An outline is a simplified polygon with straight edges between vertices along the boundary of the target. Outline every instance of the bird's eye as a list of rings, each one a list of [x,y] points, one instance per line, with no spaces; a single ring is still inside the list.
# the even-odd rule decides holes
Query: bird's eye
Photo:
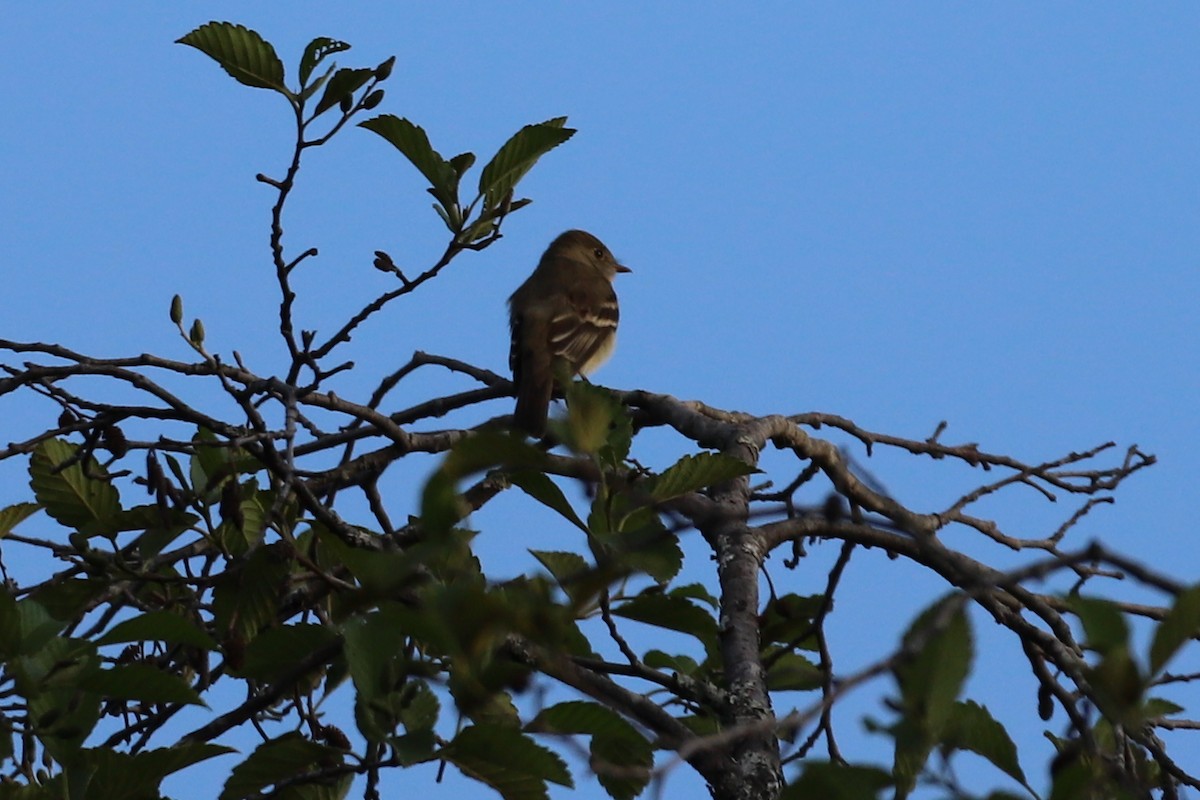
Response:
[[[598,259],[602,260],[605,256],[605,251],[601,248],[595,248],[593,252],[594,256]]]

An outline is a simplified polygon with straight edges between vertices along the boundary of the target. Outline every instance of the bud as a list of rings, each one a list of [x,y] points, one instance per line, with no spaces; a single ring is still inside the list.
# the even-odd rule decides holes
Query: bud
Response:
[[[394,66],[396,58],[392,56],[377,66],[374,72],[374,76],[376,80],[381,81],[386,80],[390,75]]]
[[[177,294],[173,296],[170,307],[170,318],[173,323],[177,325],[181,324],[183,317],[183,302],[181,296]]]
[[[349,93],[344,95],[339,102],[340,111],[344,114],[348,114],[353,107],[353,93]]]
[[[364,109],[369,110],[374,109],[382,100],[385,93],[383,89],[377,89],[369,94],[364,100],[362,105]]]
[[[205,336],[205,332],[203,324],[201,320],[198,317],[193,323],[189,336],[190,341],[193,345],[198,347],[203,343]]]

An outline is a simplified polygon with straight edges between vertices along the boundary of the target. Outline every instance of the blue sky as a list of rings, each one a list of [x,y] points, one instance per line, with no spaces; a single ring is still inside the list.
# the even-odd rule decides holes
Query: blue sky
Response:
[[[415,298],[374,318],[345,351],[359,366],[338,388],[348,398],[420,349],[506,370],[505,299],[560,230],[587,227],[636,271],[620,278],[621,345],[596,380],[759,413],[836,412],[872,429],[922,439],[947,419],[946,441],[969,441],[1034,462],[1108,441],[1138,445],[1160,458],[1074,533],[1078,545],[1094,537],[1184,580],[1200,580],[1193,501],[1200,464],[1200,341],[1196,321],[1200,243],[1200,8],[1191,3],[1054,5],[1027,3],[819,4],[771,2],[736,8],[708,4],[357,4],[331,12],[329,4],[128,3],[112,8],[80,3],[26,4],[6,14],[0,138],[0,259],[6,275],[0,337],[59,342],[103,357],[144,352],[186,357],[166,318],[171,295],[183,294],[189,316],[204,317],[212,349],[238,350],[264,375],[283,371],[266,237],[271,194],[253,175],[280,175],[289,152],[289,111],[282,98],[236,84],[203,55],[172,41],[210,18],[245,23],[274,43],[291,76],[305,42],[323,34],[352,43],[340,64],[365,67],[398,56],[381,111],[412,118],[445,156],[470,149],[484,160],[519,126],[564,114],[578,134],[542,160],[520,188],[536,202],[507,221],[504,240],[482,254],[467,254]],[[445,243],[419,174],[374,134],[352,129],[308,157],[286,225],[291,251],[320,247],[298,280],[300,325],[328,332],[390,283],[369,265],[376,248],[414,272],[434,262]],[[849,667],[882,655],[908,619],[937,594],[938,584],[869,553],[851,564],[838,632]],[[524,548],[558,546],[571,532],[548,517],[534,526],[512,524],[529,506],[515,497],[476,519],[481,556],[502,575],[532,568]],[[896,497],[923,511],[944,506],[979,477],[947,464],[857,455]],[[1034,723],[1031,697],[1013,704],[1006,681],[1028,686],[1008,644],[981,626],[979,695]],[[1015,491],[993,509],[1014,533],[1048,533],[1074,509]],[[53,422],[42,408],[0,397],[5,442]],[[818,591],[833,553],[818,550],[807,565],[776,577],[794,591]],[[1024,766],[1039,787],[1049,753],[1035,724],[1017,733]],[[856,752],[859,713],[882,713],[869,697],[843,717],[843,748]],[[0,506],[24,498],[25,484],[12,465],[0,464]],[[660,466],[678,454],[678,440],[648,436],[642,456]],[[437,377],[414,382],[395,404],[465,385]],[[1195,736],[1173,740],[1183,763],[1200,763]],[[404,778],[432,795],[451,796],[429,774]],[[982,786],[1002,783],[1000,775],[972,762]],[[699,788],[679,770],[667,791]],[[413,491],[399,476],[394,483],[398,509]],[[583,775],[581,797],[603,794]],[[482,409],[449,422],[472,425]]]

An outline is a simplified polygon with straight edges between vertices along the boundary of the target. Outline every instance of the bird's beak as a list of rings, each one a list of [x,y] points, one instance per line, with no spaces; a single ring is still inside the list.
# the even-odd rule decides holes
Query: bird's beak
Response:
[[[630,268],[621,264],[616,264],[616,272],[621,273],[631,273],[632,271]]]

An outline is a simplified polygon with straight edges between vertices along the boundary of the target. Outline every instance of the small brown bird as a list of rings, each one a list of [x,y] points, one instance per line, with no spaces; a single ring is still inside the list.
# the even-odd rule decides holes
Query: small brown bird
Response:
[[[619,314],[617,298],[612,283],[616,273],[632,271],[617,261],[605,245],[592,235],[580,230],[569,230],[555,239],[542,256],[536,269],[509,299],[511,334],[510,365],[516,392],[515,425],[533,436],[544,434],[549,405],[553,394],[556,361],[563,363],[571,376],[589,374],[607,360],[614,348]]]

